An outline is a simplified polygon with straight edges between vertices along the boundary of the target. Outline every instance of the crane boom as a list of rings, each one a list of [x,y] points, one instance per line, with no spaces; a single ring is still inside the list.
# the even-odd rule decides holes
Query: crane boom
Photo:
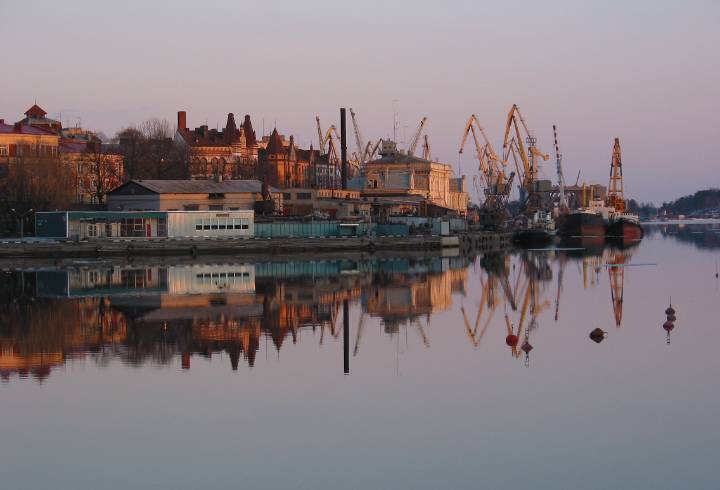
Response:
[[[354,132],[357,148],[358,153],[362,152],[365,147],[364,140],[361,133],[354,110],[351,108],[349,109],[353,125]],[[362,160],[362,154],[361,157],[361,163],[365,163]]]
[[[317,115],[316,114],[316,119],[317,129],[319,141],[319,150],[321,155],[325,155],[325,144],[319,116]]]
[[[415,151],[423,129],[426,123],[428,117],[423,117],[421,120],[419,125],[408,147],[407,153],[410,155],[413,155]]]

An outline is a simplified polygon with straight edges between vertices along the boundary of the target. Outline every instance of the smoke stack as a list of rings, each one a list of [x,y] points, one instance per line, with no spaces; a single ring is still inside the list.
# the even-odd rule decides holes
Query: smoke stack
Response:
[[[346,109],[341,107],[340,111],[341,135],[341,173],[342,189],[347,191],[347,169],[347,152],[346,129]]]
[[[186,120],[186,112],[184,111],[178,111],[177,128],[179,130],[183,130],[187,129]]]

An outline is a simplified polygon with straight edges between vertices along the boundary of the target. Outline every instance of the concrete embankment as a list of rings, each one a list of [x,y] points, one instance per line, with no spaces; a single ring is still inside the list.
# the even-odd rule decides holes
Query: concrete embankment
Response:
[[[0,258],[90,258],[128,256],[187,256],[232,254],[237,255],[268,255],[363,251],[369,253],[380,251],[404,251],[441,250],[449,248],[486,251],[505,248],[509,242],[507,235],[490,233],[469,233],[464,235],[442,236],[425,235],[370,237],[281,238],[251,238],[247,239],[229,238],[213,238],[121,239],[74,241],[39,240],[17,241],[8,240],[0,242]]]

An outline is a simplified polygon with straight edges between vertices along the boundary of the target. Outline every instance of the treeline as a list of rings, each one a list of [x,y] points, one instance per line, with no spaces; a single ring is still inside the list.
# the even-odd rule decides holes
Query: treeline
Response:
[[[686,214],[691,214],[700,211],[714,209],[720,209],[720,189],[714,188],[694,192],[694,194],[685,196],[671,202],[663,202],[659,212],[673,215]]]
[[[119,131],[111,141],[117,152],[124,156],[125,180],[138,179],[183,179],[188,177],[188,166],[186,150],[184,145],[177,145],[173,138],[176,129],[167,120],[151,118],[138,125],[130,126]]]
[[[635,213],[642,218],[656,216],[658,213],[658,209],[653,203],[649,202],[639,202],[633,199],[629,199],[627,202],[627,206],[629,211]]]

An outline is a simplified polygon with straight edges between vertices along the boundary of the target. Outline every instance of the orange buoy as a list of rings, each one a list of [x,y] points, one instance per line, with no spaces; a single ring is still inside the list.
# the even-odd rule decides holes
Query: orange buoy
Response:
[[[505,341],[508,346],[513,347],[517,346],[518,342],[518,337],[513,334],[509,334],[511,335],[507,335]]]

